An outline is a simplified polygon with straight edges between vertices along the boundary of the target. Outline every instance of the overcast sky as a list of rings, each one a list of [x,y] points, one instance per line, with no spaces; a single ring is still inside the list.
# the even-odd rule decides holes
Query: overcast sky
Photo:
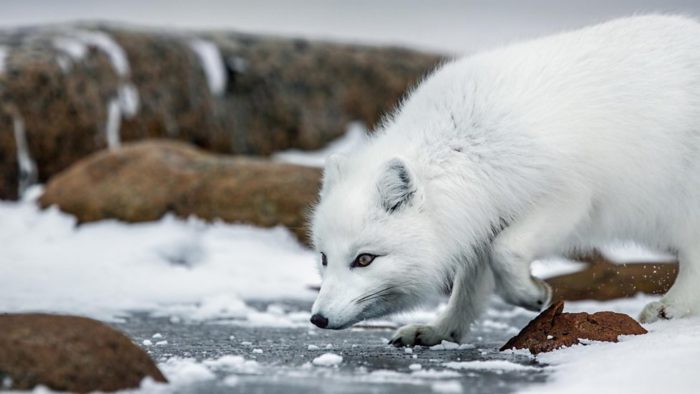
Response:
[[[397,44],[446,52],[464,53],[502,43],[584,25],[620,16],[646,12],[679,12],[700,17],[700,0],[481,0],[477,1],[429,0],[213,0],[184,1],[178,0],[1,0],[0,5],[0,24],[7,27],[41,23],[96,19],[150,26],[193,28],[221,28],[358,42]]]

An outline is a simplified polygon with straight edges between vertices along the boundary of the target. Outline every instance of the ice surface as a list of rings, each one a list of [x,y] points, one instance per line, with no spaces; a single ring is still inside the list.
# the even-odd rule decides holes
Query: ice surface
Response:
[[[227,82],[226,69],[220,52],[217,46],[213,43],[209,41],[200,39],[190,41],[190,46],[199,59],[206,76],[210,92],[215,95],[221,95],[225,90]]]

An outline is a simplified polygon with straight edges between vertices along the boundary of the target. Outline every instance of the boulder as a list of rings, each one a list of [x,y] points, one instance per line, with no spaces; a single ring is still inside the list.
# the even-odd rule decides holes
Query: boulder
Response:
[[[633,262],[622,264],[613,263],[597,252],[588,255],[574,257],[574,259],[587,263],[587,267],[582,271],[545,279],[553,287],[553,300],[593,300],[604,301],[614,299],[632,297],[639,293],[652,294],[665,294],[674,282],[678,272],[678,262],[657,262],[653,263]]]
[[[257,158],[216,155],[180,142],[164,140],[153,140],[127,144],[118,149],[101,151],[78,162],[65,171],[51,179],[39,201],[42,207],[57,205],[62,211],[75,215],[81,223],[107,219],[116,219],[128,222],[138,222],[155,220],[170,212],[182,217],[193,215],[203,219],[247,223],[265,227],[284,225],[306,243],[306,212],[317,197],[321,174],[320,169],[283,163]]]
[[[611,342],[618,342],[619,335],[639,335],[644,334],[648,332],[632,318],[627,315],[613,312],[598,312],[593,314],[583,313],[563,313],[564,301],[559,301],[543,312],[533,320],[517,335],[509,340],[500,350],[517,349],[527,349],[533,354],[550,351],[580,343],[580,339]]]
[[[163,31],[90,24],[74,24],[0,30],[0,52],[6,55],[0,76],[0,131],[0,170],[0,199],[17,198],[18,184],[34,181],[46,182],[52,176],[92,152],[124,142],[150,138],[167,138],[185,141],[217,153],[264,155],[289,148],[318,149],[344,133],[349,122],[359,120],[370,126],[395,105],[408,87],[442,60],[442,56],[398,48],[352,45],[225,32]],[[23,145],[35,168],[19,169],[18,146]]]
[[[84,392],[101,391],[106,392],[138,387],[144,378],[149,377],[158,382],[166,382],[165,377],[146,353],[122,333],[100,322],[83,317],[36,314],[0,315],[0,389],[29,390],[40,384],[56,391]]]

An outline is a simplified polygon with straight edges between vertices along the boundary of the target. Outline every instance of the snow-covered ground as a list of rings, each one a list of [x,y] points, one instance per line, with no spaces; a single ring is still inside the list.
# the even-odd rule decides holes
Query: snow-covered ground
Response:
[[[207,223],[195,218],[181,219],[169,216],[155,222],[136,224],[107,221],[77,226],[74,218],[53,208],[41,211],[34,202],[41,189],[33,189],[19,202],[0,202],[0,312],[43,311],[82,314],[113,321],[133,311],[141,311],[175,320],[219,320],[228,324],[281,327],[309,327],[308,312],[288,312],[274,304],[261,311],[250,306],[250,300],[261,299],[276,300],[291,299],[312,300],[315,294],[308,287],[319,283],[312,252],[302,247],[287,230],[282,228],[264,229],[239,224]],[[673,392],[694,392],[697,379],[694,366],[700,357],[700,319],[688,319],[648,325],[649,335],[623,338],[621,344],[593,343],[538,356],[552,374],[549,384],[528,388],[526,392],[611,392],[657,393],[662,390]],[[160,365],[175,386],[210,379],[222,369],[232,372],[224,381],[235,386],[237,372],[259,368],[255,361],[233,356],[198,361],[175,357]],[[445,366],[445,371],[425,371],[419,364],[411,372],[375,371],[364,377],[365,381],[402,381],[430,383],[434,390],[458,390],[461,386],[447,375],[466,369],[473,373],[478,371],[527,368],[507,361],[477,362],[465,361]],[[355,125],[345,137],[319,152],[282,152],[276,159],[320,166],[327,154],[351,151],[364,141],[364,131]],[[636,316],[645,304],[656,298],[641,296],[636,298],[603,303],[583,302],[567,304],[568,311],[614,310]],[[518,330],[503,322],[508,316],[532,313],[517,309],[491,309],[478,324],[481,329],[503,330],[513,334]],[[605,254],[619,260],[663,260],[669,257],[632,245],[605,248]],[[543,277],[579,270],[582,265],[563,259],[536,262],[533,268],[534,274]],[[377,324],[397,325],[402,322],[428,322],[436,315],[436,308],[402,315]],[[310,364],[310,368],[332,368],[343,363],[342,357],[328,355]],[[428,351],[461,351],[468,348],[444,344]],[[158,385],[146,382],[145,391],[161,390]]]
[[[262,229],[249,226],[220,223],[206,223],[195,218],[184,220],[168,216],[156,222],[136,224],[106,221],[77,226],[74,218],[53,208],[42,212],[30,198],[20,202],[0,202],[0,279],[0,311],[51,311],[83,314],[104,319],[112,319],[128,311],[147,311],[199,319],[236,317],[244,319],[256,317],[242,299],[292,298],[311,299],[315,294],[307,288],[319,282],[311,251],[304,249],[285,228]]]

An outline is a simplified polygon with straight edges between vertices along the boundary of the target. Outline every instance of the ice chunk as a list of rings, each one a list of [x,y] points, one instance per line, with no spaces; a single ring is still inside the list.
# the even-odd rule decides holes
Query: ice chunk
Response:
[[[325,353],[313,359],[312,364],[319,366],[336,366],[340,364],[343,360],[342,356],[332,353]]]

